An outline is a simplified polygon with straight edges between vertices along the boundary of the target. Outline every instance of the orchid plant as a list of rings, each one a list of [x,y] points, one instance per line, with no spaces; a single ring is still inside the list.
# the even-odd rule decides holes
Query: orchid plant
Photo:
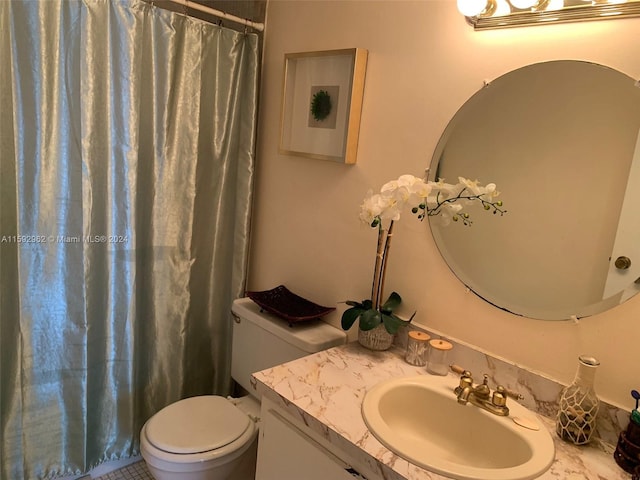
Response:
[[[406,325],[412,320],[415,313],[407,320],[403,320],[392,312],[402,301],[398,293],[392,292],[386,300],[382,303],[385,276],[394,223],[399,220],[402,212],[407,208],[422,221],[427,217],[440,216],[444,223],[459,222],[466,226],[472,225],[471,216],[463,209],[474,203],[480,203],[485,210],[502,215],[507,212],[502,209],[502,201],[495,199],[499,194],[495,184],[480,185],[477,180],[473,181],[459,176],[457,184],[450,184],[443,181],[427,181],[411,175],[404,175],[383,185],[379,193],[374,193],[370,189],[361,206],[360,219],[369,226],[378,230],[378,239],[371,297],[360,302],[350,301],[345,302],[351,307],[343,313],[341,322],[343,330],[348,330],[358,318],[360,330],[371,330],[382,323],[389,334],[395,334],[401,325]]]

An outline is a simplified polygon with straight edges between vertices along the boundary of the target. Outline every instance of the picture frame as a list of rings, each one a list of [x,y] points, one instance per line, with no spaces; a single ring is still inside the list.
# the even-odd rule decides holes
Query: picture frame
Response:
[[[368,50],[359,48],[285,54],[279,152],[283,154],[352,164],[356,161]]]

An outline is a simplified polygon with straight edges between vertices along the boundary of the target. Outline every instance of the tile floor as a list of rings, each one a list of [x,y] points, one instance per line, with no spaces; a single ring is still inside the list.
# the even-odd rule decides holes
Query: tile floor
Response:
[[[144,461],[140,461],[135,463],[134,463],[117,470],[96,478],[93,480],[154,480],[152,476],[149,472]]]

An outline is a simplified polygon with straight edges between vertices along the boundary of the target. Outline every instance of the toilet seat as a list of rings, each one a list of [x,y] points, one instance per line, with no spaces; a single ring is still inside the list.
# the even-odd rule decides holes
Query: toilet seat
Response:
[[[190,398],[199,400],[184,399],[168,406],[157,413],[146,422],[141,431],[141,452],[148,464],[166,471],[183,472],[205,470],[214,464],[225,464],[241,456],[253,443],[257,437],[258,429],[257,424],[225,397],[210,395]],[[163,436],[165,427],[170,429],[176,427],[167,427],[164,423],[177,425],[179,422],[166,412],[167,408],[169,412],[176,410],[179,418],[185,419],[190,424],[205,423],[205,418],[211,418],[208,414],[224,416],[236,419],[238,425],[247,425],[238,437],[230,441],[243,427],[236,428],[234,433],[222,432],[219,424],[208,429],[208,440],[198,441],[199,445],[190,448],[183,438],[190,438],[188,428],[182,428],[182,432],[178,432],[178,438],[183,439],[175,442]],[[155,430],[162,433],[161,438],[156,438],[154,431],[149,434],[148,427],[155,423],[155,417],[164,411]],[[181,448],[185,451],[201,450],[204,446],[221,445],[217,448],[193,453],[180,453],[170,451]],[[196,406],[199,412],[197,416],[192,414],[191,406]],[[213,425],[210,420],[207,425]],[[160,449],[157,445],[165,447]]]
[[[248,416],[243,413],[228,400],[222,397],[213,395],[206,395],[187,398],[169,405],[158,412],[147,422],[146,431],[147,438],[152,445],[165,452],[177,454],[195,454],[219,449],[230,444],[242,436],[252,423]]]

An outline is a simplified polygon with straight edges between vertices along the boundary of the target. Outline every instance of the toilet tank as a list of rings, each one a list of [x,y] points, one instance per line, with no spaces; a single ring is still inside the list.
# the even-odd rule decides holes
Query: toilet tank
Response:
[[[233,301],[232,312],[234,317],[233,332],[231,373],[234,380],[240,384],[244,389],[253,394],[250,382],[251,374],[313,353],[346,343],[347,337],[345,332],[319,320],[299,323],[289,326],[287,321],[264,311],[249,298],[241,298]]]

